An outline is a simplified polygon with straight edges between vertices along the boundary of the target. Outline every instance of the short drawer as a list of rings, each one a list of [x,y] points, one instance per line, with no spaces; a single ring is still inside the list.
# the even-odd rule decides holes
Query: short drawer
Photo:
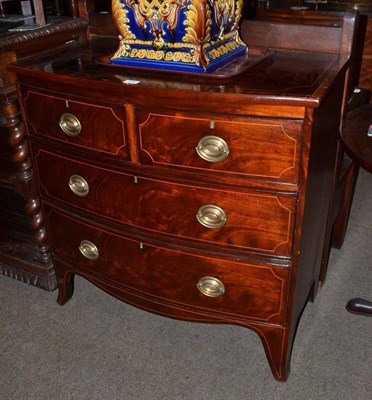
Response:
[[[61,97],[40,92],[29,89],[23,88],[23,103],[27,118],[28,130],[30,134],[36,135],[40,135],[91,150],[126,159],[128,158],[127,140],[125,129],[125,106],[100,103],[96,103],[65,97]]]
[[[253,191],[235,192],[229,190],[206,188],[154,179],[122,173],[80,162],[40,149],[36,151],[34,146],[34,157],[42,195],[68,203],[74,206],[138,228],[169,235],[177,238],[188,239],[204,244],[223,246],[273,255],[290,256],[296,199],[294,195]]]
[[[139,139],[139,158],[141,163],[174,168],[178,168],[210,173],[223,174],[230,178],[234,177],[290,183],[296,183],[298,179],[301,144],[302,121],[251,118],[225,117],[213,115],[204,115],[150,111],[139,109],[137,113],[137,119]]]
[[[51,235],[53,253],[84,275],[98,276],[137,291],[144,295],[148,294],[157,298],[189,307],[194,307],[201,310],[240,316],[272,323],[282,323],[287,295],[289,268],[266,264],[260,265],[202,256],[178,250],[164,248],[118,235],[93,225],[81,222],[77,217],[63,215],[63,213],[52,208],[45,207],[48,228]]]

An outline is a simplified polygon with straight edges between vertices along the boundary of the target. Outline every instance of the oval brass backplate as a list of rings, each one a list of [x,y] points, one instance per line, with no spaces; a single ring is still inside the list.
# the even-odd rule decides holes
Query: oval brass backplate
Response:
[[[84,197],[88,195],[89,191],[89,186],[86,180],[82,177],[78,175],[72,175],[69,180],[68,184],[73,193],[81,197]]]
[[[99,252],[97,247],[91,242],[87,240],[83,240],[80,244],[79,249],[82,255],[88,259],[91,260],[97,260],[99,257]]]
[[[199,142],[196,149],[197,154],[203,159],[209,162],[218,162],[222,161],[228,157],[229,153],[229,148],[226,142],[222,138],[215,136],[204,136]]]
[[[78,118],[74,115],[70,113],[64,113],[61,117],[59,123],[59,125],[65,134],[69,136],[74,137],[79,135],[81,131],[81,124]]]
[[[223,283],[218,279],[213,277],[203,277],[198,281],[197,286],[198,290],[203,294],[209,297],[217,297],[222,296],[225,292],[225,287]]]
[[[200,207],[197,213],[196,217],[200,224],[208,228],[220,228],[224,226],[227,220],[227,216],[223,209],[215,205],[208,204]]]

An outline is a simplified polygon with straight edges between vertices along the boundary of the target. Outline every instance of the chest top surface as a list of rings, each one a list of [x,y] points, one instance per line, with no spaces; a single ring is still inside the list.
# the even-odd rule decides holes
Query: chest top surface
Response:
[[[264,59],[244,72],[227,79],[213,78],[205,74],[197,75],[183,74],[166,71],[144,71],[123,67],[105,65],[99,61],[113,52],[118,40],[101,39],[82,46],[74,46],[51,55],[37,57],[19,62],[11,66],[11,70],[21,76],[23,82],[31,84],[41,79],[52,83],[75,84],[85,91],[101,89],[122,99],[123,93],[127,96],[132,94],[150,96],[155,93],[170,97],[184,97],[192,93],[193,98],[198,95],[207,98],[233,98],[238,101],[244,100],[272,104],[281,104],[317,107],[323,96],[329,89],[347,61],[334,54],[297,51],[274,50]]]

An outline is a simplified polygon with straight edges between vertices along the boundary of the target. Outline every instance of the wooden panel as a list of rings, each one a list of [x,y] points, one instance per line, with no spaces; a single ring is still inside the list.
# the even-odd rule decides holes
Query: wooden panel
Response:
[[[54,199],[63,201],[85,210],[106,216],[132,226],[183,238],[198,240],[206,244],[217,244],[229,247],[247,249],[257,252],[288,256],[291,252],[291,244],[296,197],[292,195],[265,193],[257,191],[235,192],[224,189],[208,189],[194,185],[187,185],[142,177],[135,177],[130,174],[120,173],[78,162],[66,157],[59,156],[35,147],[34,156],[42,194]],[[222,228],[208,228],[200,224],[195,216],[203,205],[214,205],[225,210],[227,221]],[[72,175],[78,175],[84,178],[89,186],[89,194],[85,197],[78,196],[70,190],[68,183]]]
[[[300,122],[287,120],[240,119],[227,116],[173,113],[151,110],[140,110],[136,112],[139,134],[139,159],[142,164],[150,164],[165,167],[186,169],[197,172],[213,171],[219,175],[224,174],[231,177],[239,176],[248,178],[296,183],[298,178],[299,160],[301,145],[301,130],[302,126]],[[217,162],[209,162],[199,156],[195,149],[202,138],[211,135],[223,139],[229,149],[229,153],[225,160]]]
[[[229,313],[230,317],[237,315],[256,320],[268,321],[272,323],[282,323],[286,299],[289,268],[270,265],[257,265],[241,262],[234,262],[211,257],[206,257],[158,247],[113,234],[106,230],[83,223],[73,217],[68,217],[57,211],[46,207],[47,222],[51,235],[52,247],[56,255],[77,268],[76,272],[87,270],[91,276],[97,275],[106,280],[111,280],[117,285],[124,285],[142,293],[157,297],[160,301],[165,300],[187,306],[191,306],[211,312],[220,313]],[[220,280],[225,287],[225,294],[216,298],[207,297],[196,288],[200,277],[212,276]],[[96,260],[89,260],[80,253],[79,246],[83,240],[89,240],[97,247],[100,257]]]
[[[298,24],[292,24],[287,22],[281,23],[260,20],[258,21],[242,21],[242,39],[249,45],[251,44],[256,46],[282,49],[299,50],[314,52],[338,54],[339,50],[341,34],[341,29],[338,27],[302,25]],[[315,40],[319,37],[323,38],[320,40]]]
[[[125,130],[125,110],[123,106],[100,103],[92,103],[76,98],[71,98],[65,95],[60,97],[24,88],[24,106],[27,117],[29,133],[43,136],[84,148],[93,150],[126,159],[128,158],[127,140]],[[70,136],[62,130],[59,123],[62,116],[67,113],[71,114],[78,120],[81,126],[81,130],[78,136]]]
[[[359,86],[363,88],[368,89],[372,92],[372,14],[369,14],[367,22],[365,38],[363,50],[362,62],[360,74]]]

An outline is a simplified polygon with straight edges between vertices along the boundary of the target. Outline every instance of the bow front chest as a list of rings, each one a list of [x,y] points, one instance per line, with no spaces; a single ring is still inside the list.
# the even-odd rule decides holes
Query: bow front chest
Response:
[[[260,336],[274,376],[279,380],[287,379],[290,354],[297,323],[309,296],[317,283],[330,201],[345,74],[335,54],[275,51],[266,59],[247,71],[226,80],[161,73],[136,73],[121,67],[110,67],[96,62],[102,51],[98,42],[12,65],[18,77],[18,87],[46,229],[52,252],[59,288],[58,303],[63,304],[72,296],[72,276],[78,274],[125,302],[165,316],[200,322],[237,324],[253,330]]]

